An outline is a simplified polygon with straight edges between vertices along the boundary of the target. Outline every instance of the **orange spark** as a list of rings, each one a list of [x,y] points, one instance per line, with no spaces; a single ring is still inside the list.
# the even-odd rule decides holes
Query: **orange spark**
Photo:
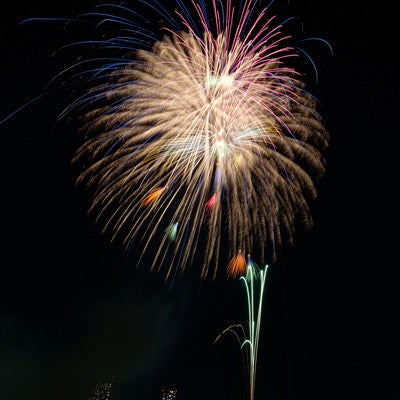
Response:
[[[243,255],[241,250],[239,250],[237,255],[232,258],[229,263],[227,268],[227,272],[228,278],[232,278],[235,279],[239,276],[244,275],[246,271],[247,265],[245,257]]]
[[[142,203],[144,207],[148,206],[150,204],[155,202],[161,195],[165,190],[166,189],[166,185],[165,187],[159,187],[154,190],[144,199],[143,203]]]

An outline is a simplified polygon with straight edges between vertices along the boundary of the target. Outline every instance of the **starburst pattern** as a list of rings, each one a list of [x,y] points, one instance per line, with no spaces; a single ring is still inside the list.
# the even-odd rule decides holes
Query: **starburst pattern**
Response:
[[[78,181],[95,189],[91,211],[114,239],[121,237],[127,248],[141,242],[141,254],[152,253],[151,268],[167,265],[167,278],[176,266],[184,270],[201,253],[201,276],[215,278],[221,256],[232,258],[239,250],[255,252],[260,260],[273,260],[282,241],[293,241],[297,220],[305,226],[313,225],[309,202],[316,197],[315,180],[324,173],[324,160],[320,153],[328,145],[328,135],[317,109],[317,102],[306,90],[301,74],[288,64],[299,55],[288,43],[290,38],[282,34],[280,24],[274,25],[274,18],[266,18],[267,10],[254,14],[254,1],[245,0],[239,13],[227,0],[222,14],[219,2],[211,1],[212,21],[208,19],[204,2],[191,2],[195,17],[188,18],[187,8],[182,5],[176,14],[184,30],[165,29],[164,36],[154,42],[151,49],[137,48],[137,38],[124,35],[124,47],[134,49],[132,58],[110,63],[101,69],[103,81],[67,108],[66,112],[84,107],[86,123],[82,129],[89,137],[78,150],[74,161],[84,166]],[[137,24],[114,16],[113,22],[133,28],[138,32]],[[121,45],[121,37],[114,37],[103,43],[110,47]],[[201,34],[193,21],[200,20]]]

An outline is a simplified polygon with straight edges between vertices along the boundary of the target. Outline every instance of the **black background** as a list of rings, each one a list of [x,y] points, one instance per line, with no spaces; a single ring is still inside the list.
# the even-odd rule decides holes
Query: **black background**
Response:
[[[3,259],[1,263],[0,366],[0,396],[1,400],[40,399],[87,399],[95,382],[115,376],[113,399],[158,399],[162,385],[178,387],[179,399],[245,399],[243,374],[238,345],[230,336],[213,346],[212,341],[227,325],[245,320],[245,296],[240,283],[222,281],[199,283],[196,274],[188,272],[168,286],[158,274],[134,268],[134,253],[127,263],[123,252],[100,235],[86,214],[86,196],[74,186],[75,173],[69,161],[77,144],[76,135],[60,128],[53,130],[57,114],[63,109],[62,98],[56,95],[33,103],[0,125],[2,149],[2,203]],[[277,1],[274,9],[299,17],[306,36],[325,38],[334,49],[332,58],[324,45],[315,52],[320,81],[311,90],[321,102],[321,111],[331,135],[331,144],[327,153],[328,171],[320,184],[313,231],[299,234],[293,248],[288,249],[280,262],[270,267],[260,343],[256,399],[399,399],[400,356],[398,319],[399,289],[397,252],[399,216],[399,196],[397,135],[398,69],[395,11],[389,3],[300,1]],[[63,64],[63,58],[52,57],[52,51],[71,39],[58,22],[17,25],[23,18],[72,16],[96,3],[87,1],[31,2],[23,0],[3,11],[0,24],[1,66],[1,119],[37,95]]]

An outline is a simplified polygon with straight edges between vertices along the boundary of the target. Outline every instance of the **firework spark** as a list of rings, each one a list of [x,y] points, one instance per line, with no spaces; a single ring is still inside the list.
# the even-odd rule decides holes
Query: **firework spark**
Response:
[[[255,15],[254,0],[244,0],[237,10],[230,0],[223,2],[212,1],[208,9],[203,1],[192,1],[186,5],[181,1],[175,14],[167,14],[159,2],[142,2],[161,15],[166,22],[162,37],[156,40],[154,33],[141,26],[142,15],[134,20],[100,12],[94,15],[103,17],[101,23],[110,22],[125,29],[124,35],[112,37],[99,43],[102,49],[126,49],[126,58],[110,59],[103,65],[86,71],[96,83],[91,90],[67,107],[65,113],[84,110],[86,122],[82,129],[87,137],[73,161],[84,167],[77,181],[95,189],[90,210],[114,239],[120,236],[128,249],[139,239],[144,253],[152,251],[151,269],[160,268],[168,258],[167,278],[176,266],[182,270],[194,262],[195,257],[202,253],[201,278],[215,277],[221,257],[233,258],[239,250],[255,252],[260,260],[273,260],[283,241],[293,241],[296,220],[310,227],[312,222],[309,202],[316,197],[315,180],[324,173],[324,161],[321,152],[327,145],[328,135],[317,109],[317,102],[306,90],[301,74],[289,64],[300,54],[289,43],[291,38],[282,34],[282,25],[275,23],[275,17],[267,17],[267,8]],[[244,274],[242,264],[236,260],[228,274]],[[140,44],[151,41],[149,49]],[[131,16],[139,14],[123,9]]]
[[[245,274],[247,267],[246,261],[243,254],[241,250],[239,250],[237,255],[233,257],[230,261],[228,265],[227,272],[228,277],[235,279],[236,278],[241,276]]]

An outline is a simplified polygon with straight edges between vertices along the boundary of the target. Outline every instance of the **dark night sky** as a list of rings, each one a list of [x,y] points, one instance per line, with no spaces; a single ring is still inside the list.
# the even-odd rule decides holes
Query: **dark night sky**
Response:
[[[163,276],[134,268],[134,253],[126,263],[123,252],[116,246],[108,245],[86,216],[86,195],[74,187],[75,174],[69,160],[77,143],[63,128],[53,131],[56,115],[62,108],[61,99],[56,96],[33,104],[0,127],[2,142],[2,198],[3,260],[1,264],[0,349],[0,400],[86,400],[95,382],[115,375],[113,400],[158,399],[161,385],[177,386],[181,400],[211,399],[245,399],[238,344],[229,337],[212,347],[212,342],[220,331],[232,323],[245,322],[245,300],[242,284],[220,280],[201,284],[194,272],[188,272],[176,279],[172,287],[164,283]],[[367,5],[363,2],[324,2],[317,0],[280,1],[285,11],[301,17],[306,35],[326,38],[335,50],[332,58],[324,49],[318,54],[319,83],[312,91],[322,103],[321,110],[331,135],[331,145],[327,154],[328,170],[319,187],[319,197],[315,209],[315,228],[310,232],[300,232],[293,248],[287,249],[279,263],[271,266],[265,298],[256,400],[399,399],[400,347],[398,341],[399,278],[397,256],[399,216],[399,192],[397,140],[398,64],[395,58],[397,48],[395,12],[386,4]],[[62,0],[49,5],[43,0],[32,2],[25,0],[13,3],[8,11],[3,10],[0,27],[1,65],[1,118],[36,96],[62,64],[62,60],[50,57],[64,40],[66,34],[56,22],[18,26],[17,21],[30,16],[71,16],[88,8],[90,1]]]

